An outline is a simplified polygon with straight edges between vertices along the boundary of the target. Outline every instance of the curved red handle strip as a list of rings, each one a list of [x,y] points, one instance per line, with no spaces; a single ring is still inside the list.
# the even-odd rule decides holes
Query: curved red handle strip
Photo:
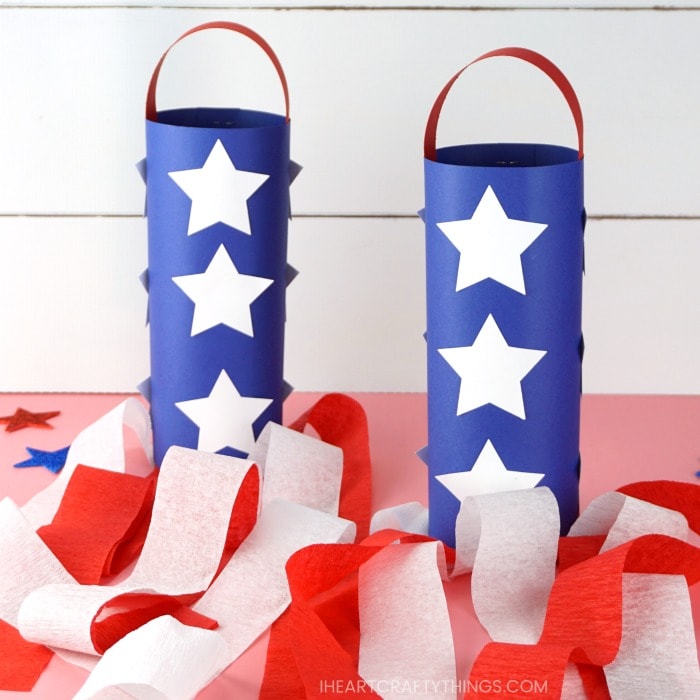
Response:
[[[515,47],[507,47],[483,54],[468,64],[454,75],[444,87],[438,96],[431,110],[426,127],[424,142],[424,156],[431,161],[436,159],[436,139],[437,125],[444,102],[452,86],[465,70],[472,65],[488,58],[501,56],[517,58],[532,64],[544,72],[559,88],[566,100],[574,118],[578,137],[578,153],[579,159],[583,158],[583,119],[580,105],[573,88],[565,76],[556,65],[540,54],[528,49]]]
[[[174,46],[187,36],[206,29],[227,29],[241,34],[251,39],[263,49],[273,64],[281,81],[285,103],[285,113],[286,121],[289,122],[290,116],[289,92],[285,75],[281,63],[268,43],[258,34],[244,25],[223,21],[213,21],[192,28],[179,37],[163,54],[155,68],[147,91],[146,108],[146,118],[151,121],[157,121],[156,98],[156,88],[160,70],[167,55]]]

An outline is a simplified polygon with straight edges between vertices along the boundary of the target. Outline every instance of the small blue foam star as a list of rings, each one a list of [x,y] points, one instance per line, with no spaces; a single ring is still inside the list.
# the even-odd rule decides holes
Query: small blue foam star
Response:
[[[68,452],[69,446],[53,452],[40,450],[28,447],[26,449],[31,457],[22,462],[15,464],[14,467],[19,468],[41,466],[45,467],[53,473],[58,473],[64,467]]]

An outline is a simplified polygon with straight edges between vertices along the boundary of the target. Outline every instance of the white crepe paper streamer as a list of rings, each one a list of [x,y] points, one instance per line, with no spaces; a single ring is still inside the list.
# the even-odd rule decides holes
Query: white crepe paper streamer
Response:
[[[564,675],[561,694],[561,700],[589,700],[580,674],[576,665],[571,662],[567,664]]]
[[[594,499],[570,529],[569,536],[607,535],[604,543],[601,548],[601,553],[638,537],[649,534],[661,534],[687,541],[689,533],[688,521],[681,513],[617,492],[608,492]]]
[[[688,587],[684,576],[656,574],[640,574],[624,573],[623,578],[622,639],[616,659],[604,669],[612,700],[637,700],[641,698],[672,698],[676,700],[697,700],[700,696],[700,672]]]
[[[23,601],[32,591],[47,584],[56,583],[75,583],[75,579],[67,572],[60,562],[35,532],[20,510],[10,498],[4,498],[0,503],[0,618],[17,628],[19,611]]]
[[[113,691],[119,688],[138,700],[190,700],[217,675],[223,670],[226,653],[226,645],[221,635],[216,632],[183,625],[169,615],[152,620],[124,637],[106,652],[76,695],[73,700],[105,699],[123,696]]]
[[[219,622],[219,631],[227,642],[229,663],[235,660],[287,607],[291,599],[285,568],[288,558],[298,550],[308,545],[322,543],[352,543],[355,537],[355,523],[294,503],[278,500],[266,505],[252,532],[241,545],[207,592],[194,606],[195,611],[214,618]]]
[[[537,643],[542,631],[548,598],[554,579],[559,537],[559,513],[556,499],[547,487],[468,497],[463,502],[456,520],[457,571],[473,568],[471,586],[473,605],[479,620],[494,641],[525,644]]]
[[[19,612],[18,629],[26,640],[46,645],[88,654],[96,654],[90,635],[92,622],[101,607],[115,597],[124,593],[155,593],[150,589],[140,590],[125,586],[69,585],[49,584],[30,593],[23,602]]]
[[[385,529],[393,529],[416,534],[427,535],[429,519],[427,507],[418,502],[409,502],[376,511],[372,517],[370,525],[370,534]]]
[[[165,455],[159,476],[151,522],[143,549],[134,570],[125,583],[137,587],[149,587],[161,593],[176,595],[201,591],[208,587],[217,571],[223,551],[234,504],[243,480],[250,470],[258,467],[248,460],[174,446]]]
[[[241,545],[209,590],[193,609],[203,614],[215,616],[220,625],[215,633],[170,622],[163,629],[160,617],[126,636],[107,651],[76,698],[107,698],[102,689],[121,688],[137,698],[178,700],[193,697],[261,635],[289,604],[290,596],[285,569],[288,558],[296,551],[310,544],[355,541],[355,524],[323,512],[285,501],[274,501],[267,505],[250,535]]]
[[[262,498],[263,505],[275,499],[283,499],[336,515],[338,513],[340,490],[343,468],[343,454],[342,449],[305,434],[270,422],[265,426],[248,457],[261,467],[264,475]]]
[[[386,547],[360,567],[358,593],[360,625],[359,673],[382,698],[428,697],[438,699],[453,700],[457,696],[456,667],[450,620],[440,572],[444,567],[444,550],[440,542],[429,542]]]
[[[174,595],[205,591],[216,574],[221,559],[233,506],[240,487],[248,471],[257,468],[251,461],[174,446],[170,448],[164,458],[160,473],[151,522],[142,553],[132,574],[118,586],[55,585],[34,591],[22,604],[19,616],[19,629],[23,636],[31,641],[83,653],[95,653],[90,634],[91,625],[100,608],[112,598],[125,593],[147,592]]]
[[[133,430],[148,459],[152,463],[151,424],[147,409],[136,398],[128,398],[78,434],[72,442],[67,455],[65,464],[58,476],[50,485],[38,493],[22,507],[23,513],[34,529],[50,523],[57,512],[70,478],[78,464],[119,472],[125,472],[126,449],[123,430],[125,426]]]

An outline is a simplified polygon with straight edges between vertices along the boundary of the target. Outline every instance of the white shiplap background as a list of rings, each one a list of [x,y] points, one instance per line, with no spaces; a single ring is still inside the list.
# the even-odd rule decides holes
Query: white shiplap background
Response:
[[[143,185],[133,165],[145,155],[143,103],[152,68],[166,47],[187,28],[220,18],[247,24],[268,39],[285,66],[292,98],[292,157],[306,167],[292,189],[295,218],[290,227],[290,262],[302,272],[288,291],[287,379],[299,390],[420,391],[425,389],[423,227],[415,213],[422,205],[422,139],[426,116],[439,89],[458,68],[487,49],[519,44],[544,53],[562,68],[578,91],[586,122],[587,266],[584,313],[586,393],[700,393],[700,3],[680,2],[660,9],[651,2],[561,2],[480,0],[478,10],[456,2],[411,1],[375,3],[174,1],[0,2],[0,391],[132,391],[148,374],[148,338],[144,324],[146,296],[137,278],[147,264]],[[562,98],[544,76],[519,61],[497,58],[469,69],[448,99],[439,131],[439,144],[500,140],[544,141],[574,146],[575,130]],[[233,34],[215,31],[194,36],[174,49],[164,67],[158,95],[159,107],[213,105],[282,110],[282,98],[273,71],[258,48]]]

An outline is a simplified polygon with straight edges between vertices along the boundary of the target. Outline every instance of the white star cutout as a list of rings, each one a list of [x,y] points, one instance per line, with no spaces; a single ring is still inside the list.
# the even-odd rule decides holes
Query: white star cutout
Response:
[[[248,211],[248,200],[270,176],[250,171],[237,170],[220,140],[217,139],[202,168],[170,172],[169,175],[192,201],[187,234],[192,235],[214,224],[221,222],[250,235],[251,229]]]
[[[230,447],[247,454],[253,447],[255,440],[252,425],[271,403],[272,399],[241,396],[225,370],[222,370],[208,397],[176,402],[175,406],[199,427],[199,432],[197,449],[209,452],[216,452],[226,447]]]
[[[546,354],[545,350],[528,349],[509,346],[492,315],[488,315],[472,346],[437,349],[461,379],[458,399],[457,416],[490,403],[520,418],[525,419],[525,412],[521,384],[523,379]]]
[[[481,281],[490,278],[522,294],[526,293],[522,266],[521,255],[538,237],[547,228],[547,224],[535,223],[508,218],[493,189],[488,185],[471,219],[453,221],[436,224],[458,250],[460,254],[456,283],[456,291],[460,291]]]
[[[204,272],[200,273],[173,277],[173,282],[195,303],[191,331],[192,337],[219,324],[224,324],[253,338],[253,329],[251,305],[273,282],[271,279],[239,273],[223,244],[221,244]]]
[[[487,440],[482,450],[470,471],[436,475],[436,479],[446,487],[461,503],[466,497],[533,488],[540,482],[545,474],[528,472],[512,471],[507,469],[490,440]]]

